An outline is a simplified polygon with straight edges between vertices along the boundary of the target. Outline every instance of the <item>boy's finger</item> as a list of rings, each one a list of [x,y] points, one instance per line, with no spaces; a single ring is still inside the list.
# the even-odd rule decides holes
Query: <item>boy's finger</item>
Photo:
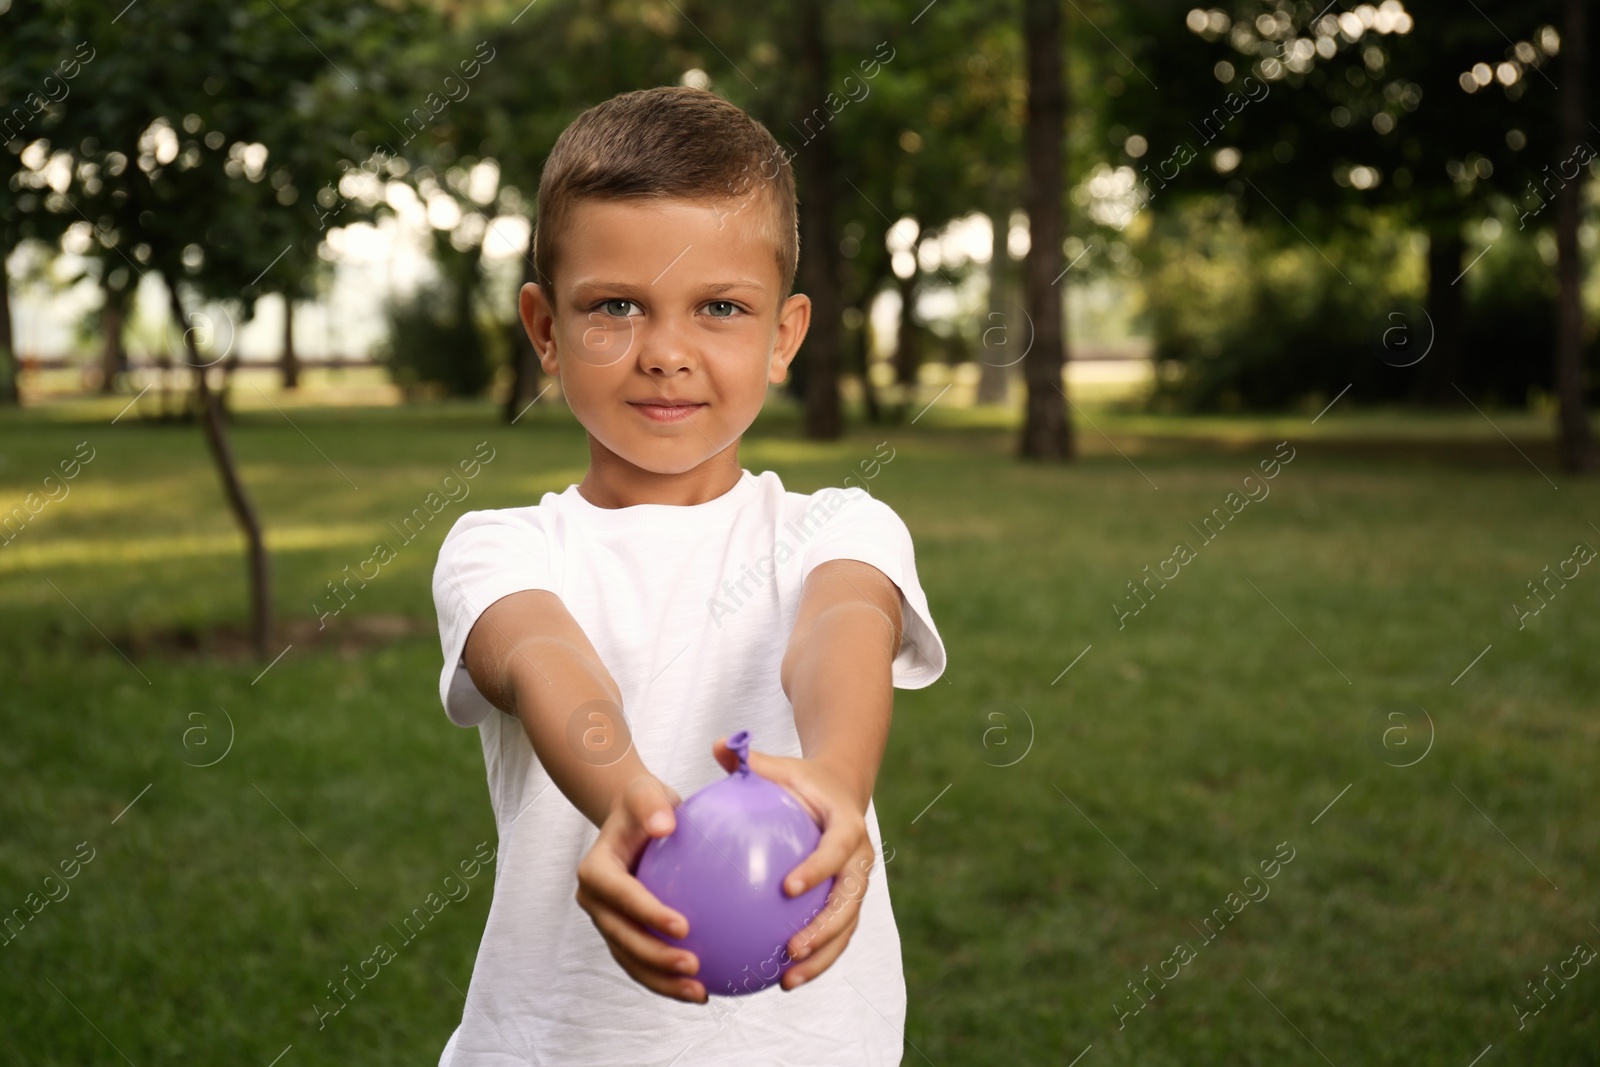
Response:
[[[702,983],[692,978],[675,977],[640,965],[608,942],[612,956],[630,977],[652,991],[664,996],[693,1003],[705,1003],[708,998]]]
[[[821,952],[824,946],[855,925],[859,918],[864,892],[845,893],[837,883],[824,905],[808,924],[792,937],[787,944],[789,954],[796,959],[809,958]]]
[[[843,927],[823,945],[806,959],[787,970],[780,983],[785,991],[794,989],[797,985],[816,977],[833,964],[846,948],[853,934],[856,924],[853,917],[848,926]]]
[[[672,832],[676,825],[676,816],[674,810],[676,799],[667,789],[655,781],[641,778],[629,784],[624,793],[624,808],[636,827],[649,837],[662,837]],[[625,842],[630,848],[638,843],[635,839]]]
[[[804,782],[795,776],[804,765],[804,761],[786,757],[773,756],[752,749],[748,753],[748,761],[752,772],[781,786],[796,800],[812,819],[820,824],[826,822],[826,814],[819,800],[814,799]],[[737,755],[727,748],[724,742],[719,741],[714,748],[714,755],[729,773],[738,767]]]
[[[861,846],[865,838],[864,823],[855,825],[837,824],[825,828],[817,847],[809,856],[789,872],[784,881],[784,891],[791,897],[804,893],[830,876],[837,875],[836,887],[852,875],[861,881],[871,867],[872,854],[870,848],[863,850]],[[850,862],[859,853],[865,861],[851,866]]]
[[[681,938],[688,933],[687,917],[662,903],[618,861],[600,854],[591,863],[587,860],[580,865],[579,894],[586,894],[589,900],[609,907],[645,927],[654,929],[670,936]]]
[[[693,952],[671,946],[613,910],[602,906],[591,913],[591,919],[606,939],[642,964],[668,975],[691,975],[698,970],[698,964]],[[687,965],[689,970],[683,969],[680,964]]]

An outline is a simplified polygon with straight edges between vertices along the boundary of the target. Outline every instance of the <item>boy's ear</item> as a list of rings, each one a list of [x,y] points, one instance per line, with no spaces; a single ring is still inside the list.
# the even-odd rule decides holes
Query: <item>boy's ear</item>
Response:
[[[796,356],[809,328],[811,316],[811,301],[807,295],[795,294],[789,297],[779,311],[775,342],[769,364],[768,381],[772,384],[781,384],[786,378],[789,365]]]
[[[546,374],[554,376],[559,374],[554,327],[554,307],[538,283],[527,283],[520,289],[518,304],[519,315],[528,337]]]

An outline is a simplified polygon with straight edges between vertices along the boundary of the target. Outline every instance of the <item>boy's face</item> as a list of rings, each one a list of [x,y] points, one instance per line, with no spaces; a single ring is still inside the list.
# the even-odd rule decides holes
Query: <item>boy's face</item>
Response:
[[[809,325],[810,299],[797,293],[781,303],[776,252],[757,224],[766,206],[758,201],[703,201],[669,200],[584,200],[573,205],[560,240],[559,269],[553,295],[530,283],[522,289],[519,311],[546,373],[560,377],[567,403],[591,436],[592,475],[618,486],[660,488],[660,478],[698,472],[700,485],[730,488],[738,476],[737,442],[761,409],[769,383],[781,383]]]

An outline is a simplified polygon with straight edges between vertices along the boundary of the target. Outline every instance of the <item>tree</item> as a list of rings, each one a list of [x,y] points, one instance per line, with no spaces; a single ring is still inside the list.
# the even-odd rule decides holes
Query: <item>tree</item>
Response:
[[[1033,344],[1023,361],[1027,392],[1020,455],[1038,459],[1072,459],[1075,451],[1067,413],[1062,371],[1066,355],[1063,302],[1056,284],[1062,272],[1064,132],[1067,112],[1062,67],[1063,48],[1059,0],[1024,0],[1024,36],[1028,74],[1028,115],[1026,131],[1027,201],[1031,243],[1024,265],[1024,303],[1033,328]]]
[[[295,345],[294,322],[294,301],[291,295],[286,293],[283,297],[283,317],[281,365],[281,386],[286,391],[296,390],[299,386],[300,362]]]
[[[172,317],[183,336],[185,363],[193,369],[199,415],[231,509],[248,542],[252,640],[259,655],[267,655],[272,631],[269,566],[262,529],[238,470],[209,372],[222,356],[202,350],[211,325],[196,311],[200,300],[221,301],[224,317],[244,316],[266,285],[279,291],[295,292],[313,259],[325,223],[308,190],[339,179],[339,165],[368,154],[372,142],[369,101],[384,99],[381,60],[393,54],[392,36],[415,21],[403,10],[371,4],[345,5],[333,19],[314,4],[255,0],[223,7],[135,5],[118,12],[76,0],[45,16],[67,38],[101,42],[100,55],[79,76],[43,152],[64,160],[60,212],[72,211],[93,234],[94,248],[105,264],[160,276],[168,289]],[[375,95],[362,98],[351,71],[367,80]]]
[[[270,561],[264,541],[262,526],[240,476],[230,440],[227,434],[220,401],[208,384],[208,365],[199,348],[196,336],[197,331],[184,305],[175,282],[169,281],[168,292],[172,318],[181,331],[189,365],[195,369],[195,381],[204,432],[230,507],[246,536],[251,609],[251,638],[257,656],[263,658],[268,655],[273,626]]]
[[[127,355],[124,340],[127,311],[132,299],[132,291],[125,284],[120,287],[106,281],[101,286],[103,301],[98,323],[102,340],[100,393],[108,395],[116,393],[120,377],[127,367]]]
[[[995,21],[980,4],[957,2],[921,7],[909,25],[899,5],[868,4],[830,10],[827,39],[831,56],[827,91],[804,90],[801,119],[791,109],[768,115],[774,77],[782,85],[781,37],[758,37],[750,52],[774,69],[751,72],[764,91],[743,101],[767,122],[791,157],[801,182],[802,218],[816,201],[805,192],[807,157],[821,144],[820,129],[832,137],[831,230],[827,242],[803,241],[802,262],[807,254],[830,256],[839,285],[844,340],[838,369],[861,373],[868,417],[875,420],[881,410],[869,376],[869,315],[876,297],[890,289],[899,290],[901,311],[894,369],[902,387],[916,383],[924,347],[914,309],[922,296],[941,285],[958,285],[945,269],[922,270],[917,250],[950,223],[1000,200],[1009,216],[1020,181],[1016,145],[1020,141],[1024,97],[1017,26]],[[743,81],[734,75],[726,82],[731,92],[742,91]],[[896,418],[912,405],[907,387]],[[795,366],[803,380],[810,368],[803,360]],[[890,256],[890,245],[901,248],[901,256]]]
[[[1140,172],[1140,188],[1159,213],[1196,196],[1226,196],[1252,225],[1287,230],[1318,248],[1348,232],[1366,230],[1378,214],[1397,218],[1428,237],[1426,309],[1435,333],[1428,357],[1413,374],[1419,400],[1458,403],[1466,333],[1464,227],[1505,206],[1509,196],[1541,187],[1548,145],[1572,145],[1557,128],[1553,81],[1544,69],[1561,46],[1555,0],[1536,0],[1490,16],[1453,0],[1397,0],[1340,11],[1317,5],[1244,1],[1200,9],[1180,0],[1130,0],[1115,30],[1163,88],[1133,82],[1128,93],[1110,100],[1109,118],[1132,128],[1121,161]],[[1352,378],[1318,383],[1332,393]],[[1173,98],[1196,103],[1162,108],[1158,101]]]
[[[895,356],[896,379],[904,388],[916,384],[923,357],[925,329],[913,313],[920,300],[944,287],[957,288],[961,272],[942,266],[924,271],[920,251],[951,223],[976,213],[1002,219],[998,230],[1003,247],[1011,213],[1021,206],[1022,164],[1018,151],[1026,115],[1026,85],[1019,26],[1012,20],[994,20],[985,8],[971,4],[940,5],[925,11],[914,32],[895,42],[895,61],[882,75],[885,103],[873,108],[872,118],[887,117],[894,125],[853,127],[848,149],[852,159],[874,160],[876,145],[893,146],[881,168],[863,167],[862,189],[878,187],[884,200],[913,218],[918,233],[891,233],[877,243],[880,251],[888,239],[908,250],[884,284],[896,286],[901,296],[900,337]],[[1005,256],[990,272],[992,311],[979,330],[980,392],[1005,384],[1015,360],[1007,351],[1021,351],[1028,329],[1004,294]],[[990,343],[991,338],[1017,338],[1018,344]],[[868,207],[868,221],[881,221]]]
[[[799,267],[801,285],[812,301],[812,319],[805,346],[807,367],[805,433],[812,440],[838,439],[842,431],[838,378],[841,353],[842,300],[836,268],[838,237],[834,222],[836,164],[832,123],[824,117],[805,152],[798,157],[796,182],[805,203],[799,219],[801,233]],[[795,117],[810,136],[815,107],[809,101],[824,100],[831,91],[831,56],[823,31],[826,24],[824,0],[813,0],[796,4],[800,91]]]
[[[1009,212],[995,207],[990,213],[991,244],[988,274],[988,311],[982,323],[983,335],[979,365],[980,375],[975,398],[979,404],[1001,404],[1008,399],[1012,363],[1005,324],[1010,309],[1011,275],[1008,247]],[[988,342],[992,335],[1002,342],[993,346]]]
[[[1554,358],[1558,397],[1558,418],[1562,463],[1571,472],[1590,472],[1600,466],[1600,458],[1584,407],[1583,348],[1582,270],[1579,235],[1583,185],[1588,167],[1579,166],[1557,192],[1558,298],[1558,325]],[[1565,0],[1564,47],[1560,104],[1561,144],[1576,145],[1585,139],[1587,75],[1589,38],[1586,0]]]
[[[19,404],[18,370],[6,262],[21,242],[30,238],[54,245],[68,223],[62,166],[49,167],[48,139],[59,128],[66,113],[64,105],[74,90],[74,81],[96,54],[93,46],[47,15],[39,0],[21,0],[6,18],[6,47],[0,50],[0,405]]]

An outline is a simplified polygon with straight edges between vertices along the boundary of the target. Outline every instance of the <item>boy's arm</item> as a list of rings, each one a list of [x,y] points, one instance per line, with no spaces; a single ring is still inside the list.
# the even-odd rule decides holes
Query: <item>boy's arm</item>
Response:
[[[900,648],[903,624],[900,590],[886,575],[866,562],[838,558],[820,564],[808,575],[780,671],[781,684],[792,705],[804,757],[797,760],[751,752],[751,769],[789,788],[822,824],[824,833],[815,852],[790,872],[784,888],[793,897],[834,876],[837,880],[821,913],[785,946],[798,963],[785,973],[782,985],[788,991],[828,969],[843,951],[853,935],[875,855],[864,820],[889,732],[893,698],[892,663]],[[723,740],[713,750],[723,766],[731,771],[738,762]]]
[[[808,576],[780,671],[780,682],[791,703],[804,758],[832,769],[851,789],[862,813],[866,810],[888,738],[893,700],[891,665],[901,645],[901,595],[894,583],[870,563],[840,558],[820,564]]]
[[[562,793],[597,827],[602,824],[629,780],[648,773],[634,748],[621,711],[621,691],[580,626],[553,591],[527,590],[502,597],[481,614],[468,637],[463,658],[475,686],[491,704],[522,722],[536,755]]]
[[[661,903],[631,872],[647,840],[672,833],[679,795],[644,768],[621,713],[621,692],[581,627],[555,594],[546,590],[527,590],[502,597],[481,614],[468,637],[463,656],[474,685],[490,703],[521,721],[536,755],[562,793],[600,830],[599,838],[577,867],[577,899],[606,941],[613,957],[636,981],[662,995],[703,1003],[707,997],[701,983],[683,976],[698,969],[693,954],[666,944],[652,930],[680,937],[688,930],[685,916]]]

